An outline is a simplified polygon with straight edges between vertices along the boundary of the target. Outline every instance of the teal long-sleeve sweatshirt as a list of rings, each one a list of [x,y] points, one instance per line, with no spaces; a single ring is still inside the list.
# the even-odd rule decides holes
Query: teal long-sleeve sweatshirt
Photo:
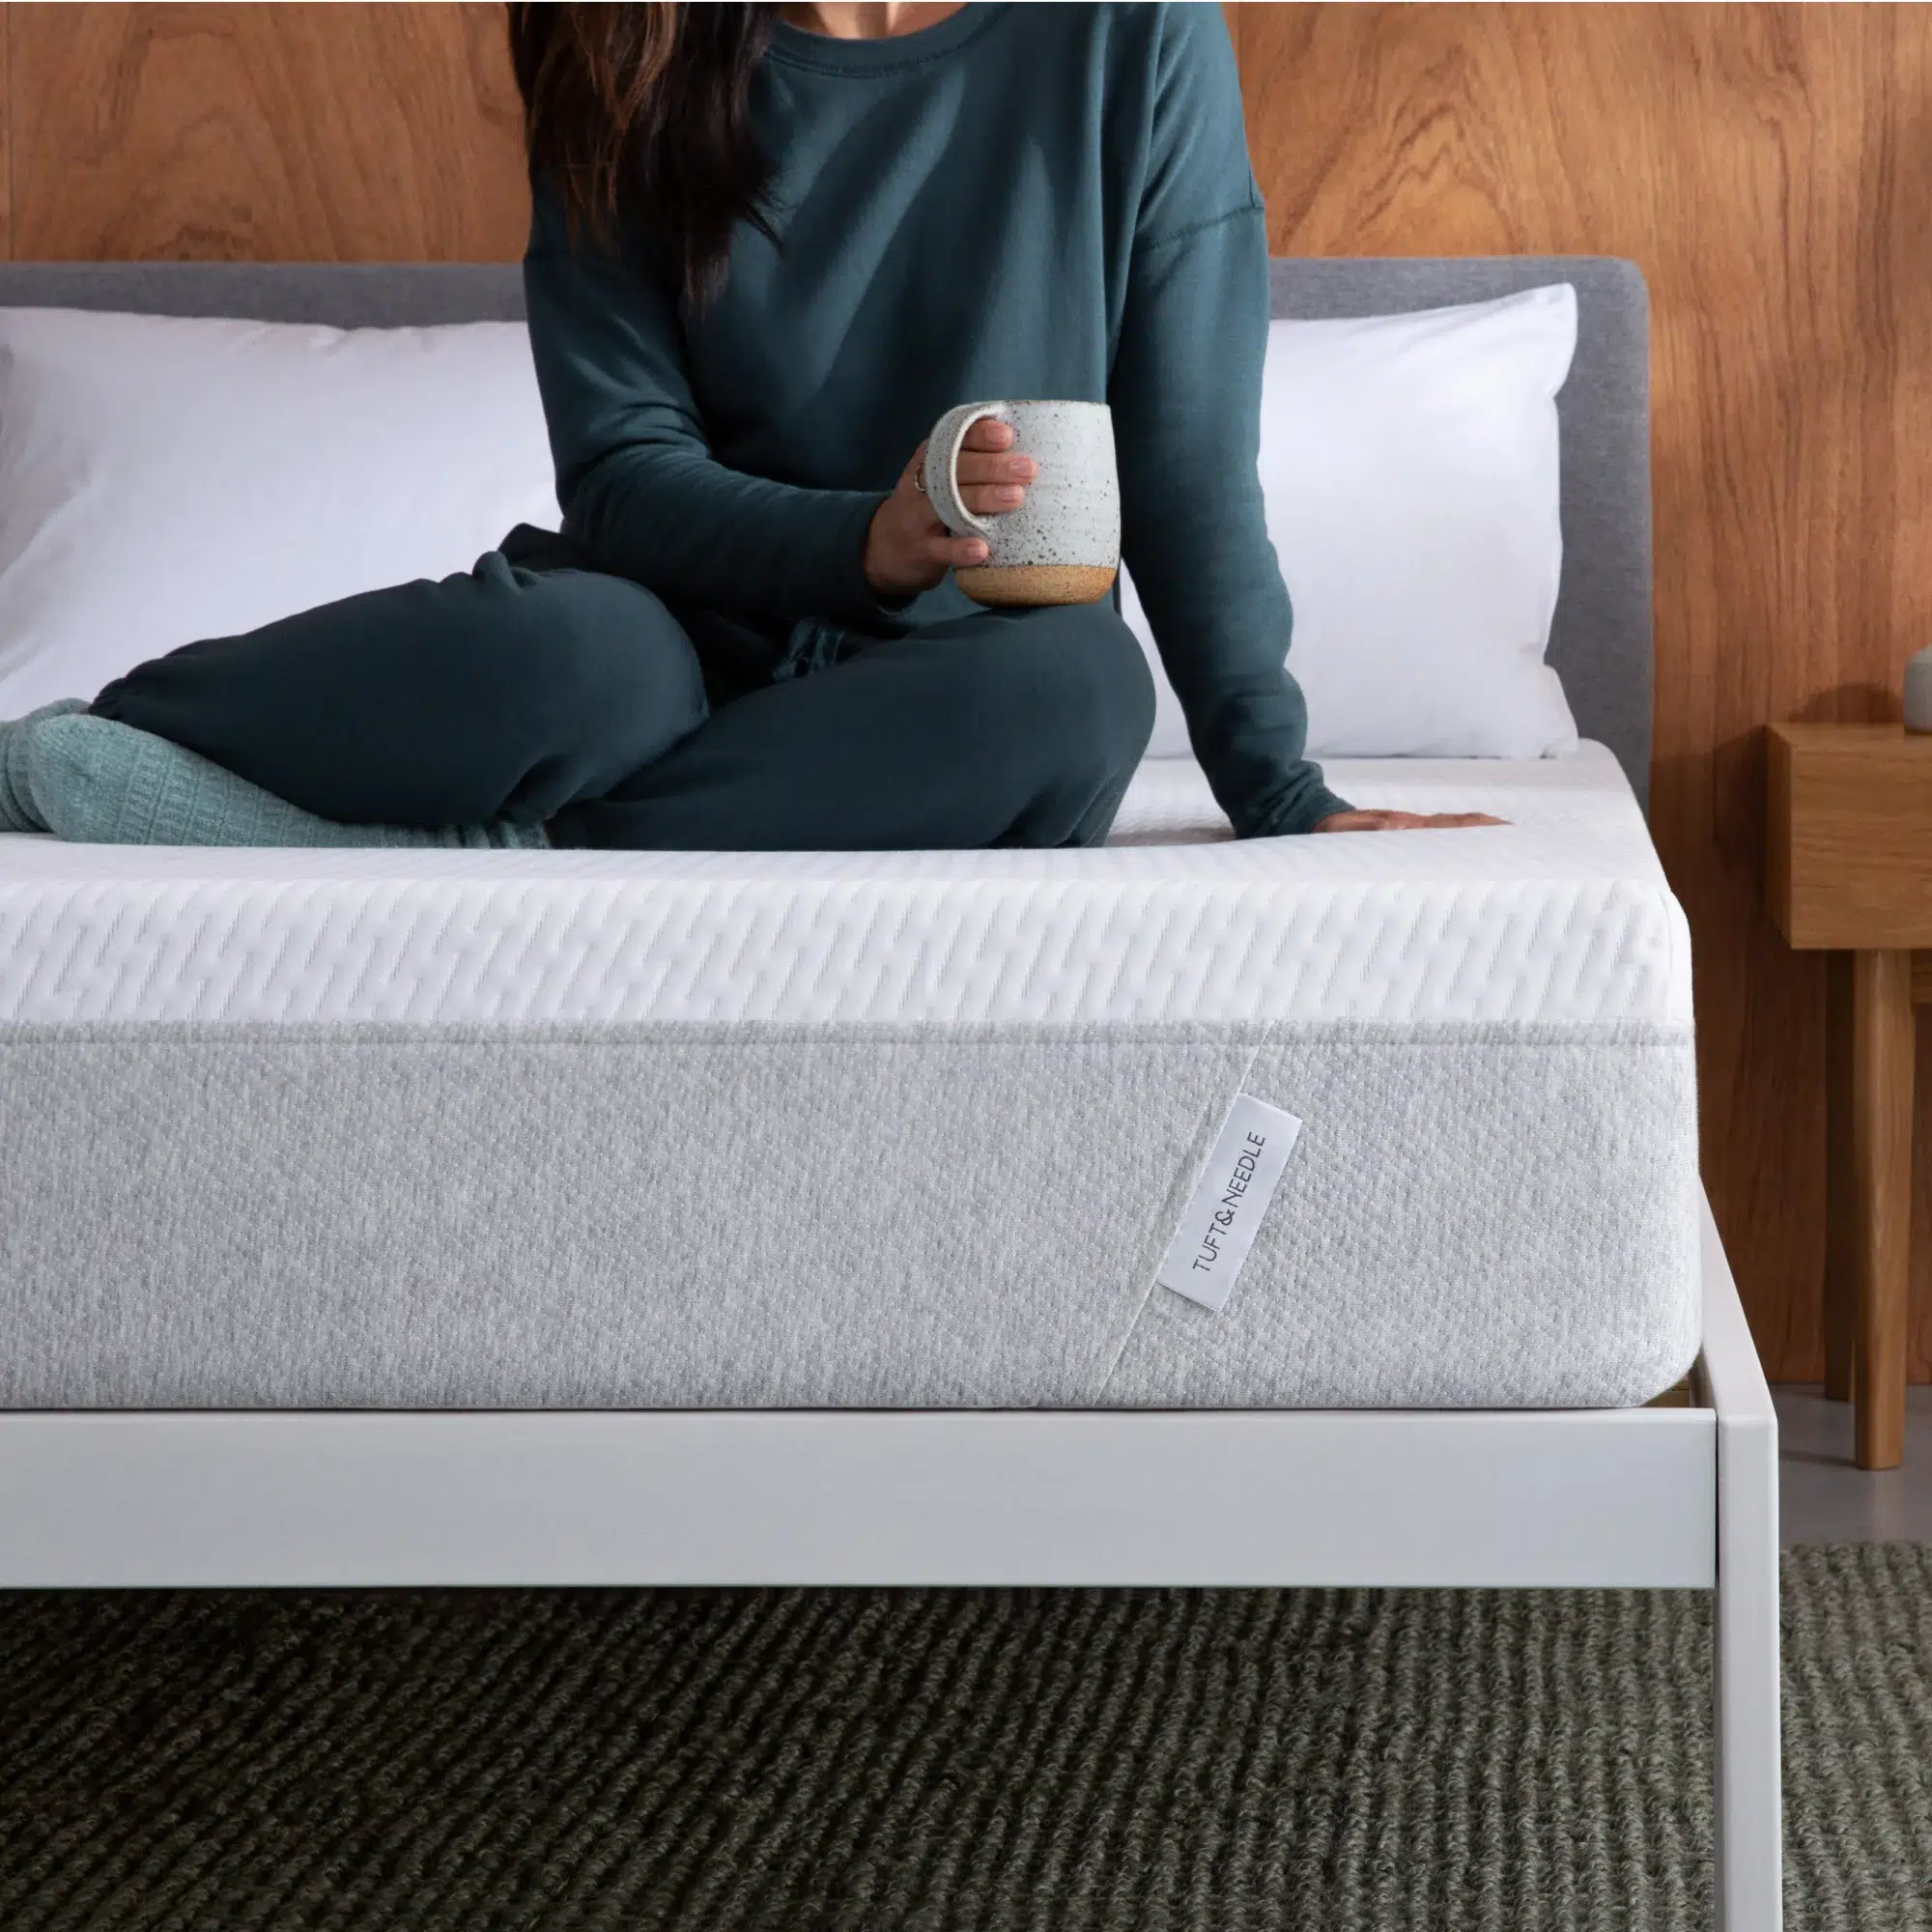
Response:
[[[753,93],[753,130],[774,170],[770,201],[780,245],[741,225],[721,292],[697,311],[683,305],[639,241],[607,253],[569,239],[557,201],[539,185],[526,280],[532,345],[554,449],[565,529],[599,567],[643,582],[679,611],[718,611],[780,640],[821,623],[880,637],[973,609],[951,580],[906,606],[882,606],[862,573],[870,517],[937,416],[957,402],[1003,396],[1106,400],[1115,414],[1124,555],[1213,792],[1241,837],[1301,832],[1343,806],[1304,756],[1306,707],[1287,668],[1291,607],[1265,529],[1256,468],[1261,374],[1269,305],[1264,214],[1248,161],[1237,78],[1220,9],[1210,5],[984,5],[902,38],[845,42],[778,24]]]

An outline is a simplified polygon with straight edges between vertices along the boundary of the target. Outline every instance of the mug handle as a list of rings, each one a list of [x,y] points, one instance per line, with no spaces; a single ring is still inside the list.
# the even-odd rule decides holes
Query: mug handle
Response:
[[[927,441],[923,471],[926,494],[941,522],[955,535],[993,535],[993,524],[968,510],[959,497],[957,471],[961,443],[972,427],[983,419],[1008,420],[1005,402],[994,401],[958,406],[942,414]]]

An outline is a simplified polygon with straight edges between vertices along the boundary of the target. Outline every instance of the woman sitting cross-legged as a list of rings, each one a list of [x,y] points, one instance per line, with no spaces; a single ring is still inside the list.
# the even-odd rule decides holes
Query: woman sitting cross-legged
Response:
[[[986,559],[981,539],[948,534],[918,486],[921,436],[948,407],[984,395],[1107,401],[1117,428],[1123,548],[1207,777],[1239,837],[1486,821],[1350,810],[1304,757],[1305,707],[1286,666],[1291,609],[1265,531],[1255,462],[1269,289],[1264,214],[1247,160],[1235,66],[1217,7],[517,5],[510,17],[535,200],[525,275],[531,341],[556,465],[561,532],[520,526],[466,575],[368,592],[233,637],[187,642],[78,702],[0,726],[0,828],[123,842],[828,849],[1086,845],[1103,840],[1150,733],[1154,696],[1143,655],[1111,601],[1018,611],[977,608],[950,575]],[[1020,505],[1038,469],[1006,425],[984,421],[968,436],[958,472],[967,508],[992,518]]]

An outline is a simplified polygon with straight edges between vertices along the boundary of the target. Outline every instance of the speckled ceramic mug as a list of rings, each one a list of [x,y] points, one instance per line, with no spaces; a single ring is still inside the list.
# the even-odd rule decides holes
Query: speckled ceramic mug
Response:
[[[1110,408],[1103,404],[1074,401],[1022,400],[981,402],[953,408],[938,420],[928,440],[923,472],[925,490],[941,522],[954,534],[981,536],[991,549],[987,563],[954,571],[959,587],[975,601],[994,607],[1092,603],[1113,586],[1120,554],[1120,498]],[[958,497],[957,471],[961,443],[973,425],[988,418],[1008,423],[1016,433],[1012,448],[1035,459],[1040,469],[1020,508],[982,518],[968,510]]]

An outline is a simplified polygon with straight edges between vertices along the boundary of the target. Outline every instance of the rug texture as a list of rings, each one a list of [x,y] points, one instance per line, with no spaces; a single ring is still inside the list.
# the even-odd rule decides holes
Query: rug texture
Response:
[[[358,1932],[705,1928],[1216,1932],[1704,1927],[1710,1919],[1708,1611],[1701,1596],[1646,1593],[598,1592],[44,1595],[0,1598],[0,1925],[10,1931]],[[1786,1558],[1785,1606],[1789,1925],[1907,1932],[1932,1922],[1932,1545],[1797,1550]]]

